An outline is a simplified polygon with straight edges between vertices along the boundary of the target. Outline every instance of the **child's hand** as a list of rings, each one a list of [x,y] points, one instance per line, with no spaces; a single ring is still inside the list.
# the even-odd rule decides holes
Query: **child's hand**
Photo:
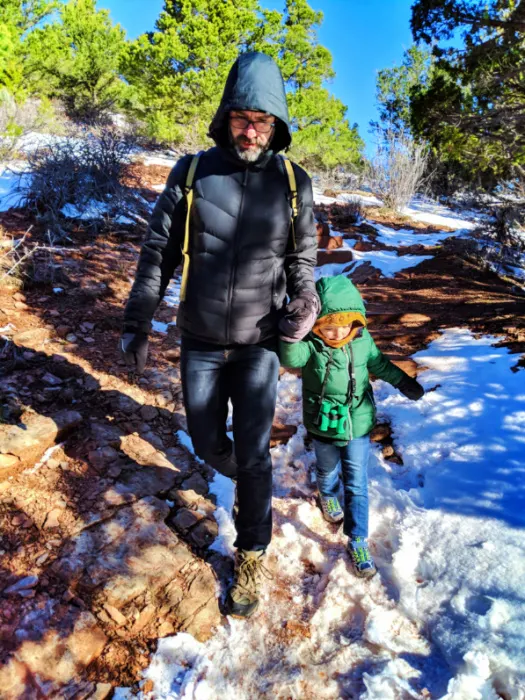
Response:
[[[422,398],[425,393],[424,389],[415,379],[410,377],[407,374],[398,385],[397,387],[409,400],[416,401]]]

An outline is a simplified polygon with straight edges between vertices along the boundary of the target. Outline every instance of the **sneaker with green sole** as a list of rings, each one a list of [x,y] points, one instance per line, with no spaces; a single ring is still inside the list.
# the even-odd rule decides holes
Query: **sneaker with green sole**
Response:
[[[258,609],[260,589],[263,576],[268,579],[273,578],[263,562],[265,554],[264,550],[255,551],[237,550],[235,559],[234,582],[227,594],[226,605],[228,614],[235,617],[248,618]]]
[[[320,495],[319,498],[322,512],[325,519],[326,520],[331,523],[340,523],[344,518],[344,514],[338,499],[337,497],[324,497]]]
[[[369,550],[367,539],[362,537],[357,537],[355,538],[350,538],[348,544],[348,550],[351,557],[352,565],[355,575],[361,578],[371,578],[378,572]]]

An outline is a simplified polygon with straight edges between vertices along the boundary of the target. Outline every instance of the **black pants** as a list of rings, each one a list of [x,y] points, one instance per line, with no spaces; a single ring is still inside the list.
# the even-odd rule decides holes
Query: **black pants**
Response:
[[[275,341],[258,345],[237,346],[226,348],[183,337],[181,356],[181,378],[189,432],[197,455],[224,475],[237,478],[238,506],[236,547],[247,550],[264,550],[271,541],[272,521],[271,503],[272,489],[272,466],[270,452],[270,434],[275,410],[279,364]],[[233,431],[235,450],[226,432],[229,398],[233,408]]]

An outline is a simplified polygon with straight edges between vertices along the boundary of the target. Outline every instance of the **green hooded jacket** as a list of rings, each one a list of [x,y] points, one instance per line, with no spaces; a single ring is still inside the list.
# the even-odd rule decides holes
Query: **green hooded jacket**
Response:
[[[347,444],[349,440],[367,435],[375,425],[376,411],[373,393],[369,378],[369,372],[395,386],[407,375],[384,356],[377,347],[368,330],[364,327],[351,342],[339,349],[328,347],[321,338],[311,332],[303,341],[295,343],[280,342],[280,356],[283,367],[302,368],[304,425],[313,436]],[[316,285],[321,303],[320,318],[332,313],[354,311],[365,315],[365,307],[358,290],[349,279],[342,275],[325,277],[319,279]],[[328,402],[332,408],[338,405],[343,407],[344,420],[338,421],[338,425],[326,430],[320,430],[321,395],[325,384],[323,402]],[[352,374],[354,379],[352,387]]]

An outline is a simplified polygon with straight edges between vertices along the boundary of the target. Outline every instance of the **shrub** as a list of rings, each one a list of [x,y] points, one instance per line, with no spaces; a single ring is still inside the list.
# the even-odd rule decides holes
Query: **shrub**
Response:
[[[28,99],[24,102],[19,102],[3,87],[0,91],[0,163],[10,160],[16,156],[18,147],[22,138],[31,132],[44,131],[49,134],[59,134],[65,132],[65,121],[60,109],[56,104],[46,99]]]
[[[63,138],[49,139],[45,144],[28,155],[28,164],[33,177],[20,180],[18,191],[21,195],[24,205],[34,212],[54,235],[65,236],[66,218],[87,218],[97,228],[96,220],[108,221],[114,217],[137,209],[138,200],[134,192],[129,186],[129,177],[128,167],[135,144],[132,137],[114,128],[104,127],[90,132],[79,132]],[[123,183],[126,177],[128,184]]]
[[[374,194],[382,200],[385,206],[399,212],[406,207],[418,190],[423,181],[428,159],[426,148],[416,143],[406,134],[396,134],[388,130],[383,136],[378,146],[377,151],[369,166],[370,172],[371,187]]]

